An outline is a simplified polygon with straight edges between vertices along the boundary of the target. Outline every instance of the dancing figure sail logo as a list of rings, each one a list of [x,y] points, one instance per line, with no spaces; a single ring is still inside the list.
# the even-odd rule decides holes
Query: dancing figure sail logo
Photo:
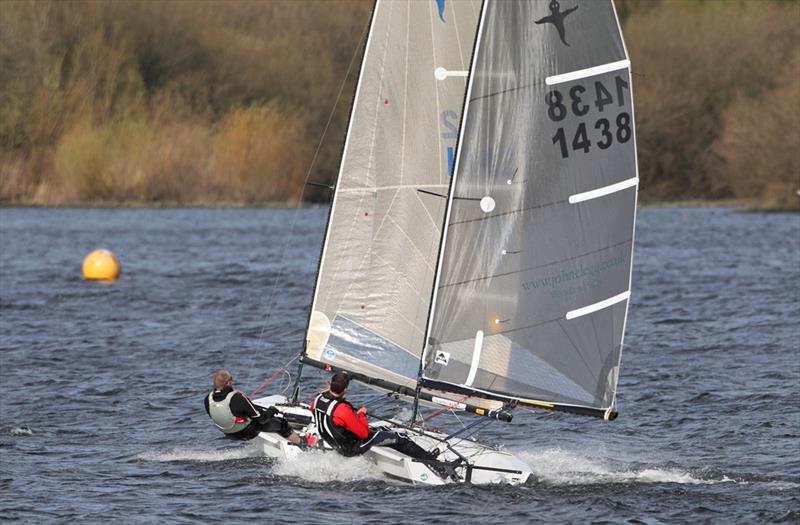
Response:
[[[565,45],[569,46],[569,44],[565,38],[565,32],[564,19],[570,14],[578,9],[577,5],[564,11],[560,11],[560,3],[556,0],[552,0],[549,5],[549,7],[551,14],[535,21],[536,24],[545,24],[549,23],[554,25],[558,32],[561,40]]]

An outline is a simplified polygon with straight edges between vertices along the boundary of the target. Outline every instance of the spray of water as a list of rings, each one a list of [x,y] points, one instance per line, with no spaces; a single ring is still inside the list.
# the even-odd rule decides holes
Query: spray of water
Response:
[[[227,461],[255,457],[259,457],[263,455],[258,447],[254,446],[246,446],[216,450],[190,449],[177,448],[166,451],[150,451],[140,454],[135,458],[143,461],[164,462],[214,462]]]
[[[33,436],[33,430],[26,426],[21,427],[13,427],[8,430],[8,434],[12,436]]]
[[[726,477],[701,477],[681,468],[660,468],[644,458],[633,458],[628,461],[580,451],[557,448],[516,451],[516,455],[531,466],[534,478],[538,481],[558,485],[616,484],[623,483],[665,483],[688,484],[746,483]],[[269,468],[273,475],[297,478],[314,483],[387,480],[370,461],[361,457],[347,458],[334,453],[308,452],[296,458],[276,460]],[[137,460],[157,462],[219,462],[258,457],[264,457],[259,446],[248,445],[217,450],[179,448],[163,451],[149,451],[135,456]],[[22,435],[30,435],[30,429],[20,428]],[[783,483],[796,489],[796,483]],[[646,467],[640,466],[649,463]]]
[[[378,479],[386,479],[374,467],[372,463],[362,457],[348,458],[335,453],[308,452],[295,459],[278,460],[273,466],[272,472],[278,476],[298,477],[306,481],[323,483],[333,481],[352,481]]]
[[[298,478],[314,483],[322,483],[334,481],[343,481],[348,482],[365,480],[384,479],[380,472],[376,471],[372,463],[361,457],[347,458],[335,453],[309,452],[296,458],[276,460],[269,468],[273,475]],[[261,448],[252,443],[242,447],[235,447],[218,450],[179,448],[163,451],[149,451],[135,456],[137,460],[156,462],[222,462],[263,456]]]
[[[725,482],[734,482],[730,478],[712,479],[699,478],[682,469],[650,467],[644,468],[634,466],[622,460],[605,458],[597,456],[588,457],[585,451],[579,452],[554,448],[544,449],[519,452],[518,455],[531,466],[535,477],[541,481],[563,485],[600,484],[607,483],[668,483],[691,484],[711,484]]]

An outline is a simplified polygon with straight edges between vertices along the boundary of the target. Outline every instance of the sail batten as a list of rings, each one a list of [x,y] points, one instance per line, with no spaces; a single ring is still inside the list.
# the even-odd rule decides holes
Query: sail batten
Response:
[[[638,185],[639,181],[638,176],[624,181],[603,187],[573,195],[570,196],[568,200],[572,204],[576,204],[588,200],[605,196]]]
[[[617,295],[590,305],[567,312],[565,318],[569,320],[589,314],[603,309],[626,300],[630,297],[630,291],[626,291]]]
[[[594,66],[587,68],[546,77],[545,82],[548,85],[554,85],[599,75],[605,73],[622,69],[626,69],[630,67],[630,61],[626,59],[605,64]]]

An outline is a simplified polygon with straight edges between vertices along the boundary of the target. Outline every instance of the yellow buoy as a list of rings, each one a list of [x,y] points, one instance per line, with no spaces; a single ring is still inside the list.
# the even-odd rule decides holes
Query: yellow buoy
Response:
[[[89,280],[114,281],[119,277],[121,270],[120,262],[116,256],[110,251],[103,249],[98,249],[87,255],[83,263],[83,271],[84,279]]]

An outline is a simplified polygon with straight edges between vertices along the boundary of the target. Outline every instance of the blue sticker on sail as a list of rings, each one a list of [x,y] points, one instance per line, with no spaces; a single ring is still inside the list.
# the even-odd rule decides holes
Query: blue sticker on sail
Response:
[[[325,350],[325,358],[330,361],[334,360],[336,356],[336,350],[330,348]]]
[[[445,22],[444,16],[445,4],[445,0],[436,0],[437,5],[438,7],[438,11],[439,17],[443,23],[444,22]]]
[[[447,150],[447,160],[448,172],[448,176],[452,177],[454,165],[454,148],[448,145]]]

